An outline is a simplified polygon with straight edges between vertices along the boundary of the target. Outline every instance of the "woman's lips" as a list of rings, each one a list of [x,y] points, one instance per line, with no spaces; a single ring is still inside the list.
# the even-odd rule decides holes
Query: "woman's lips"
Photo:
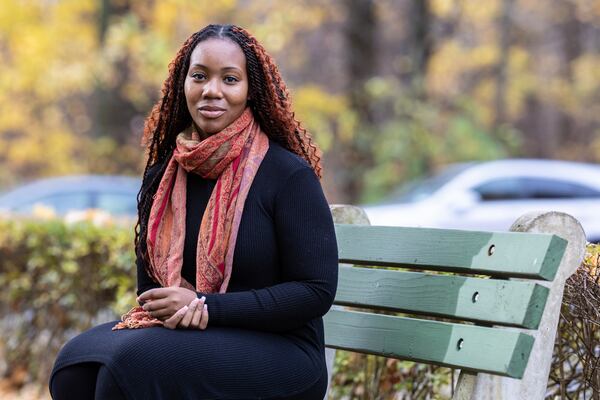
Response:
[[[212,108],[199,108],[199,113],[204,117],[208,119],[215,119],[219,117],[224,114],[227,110]]]

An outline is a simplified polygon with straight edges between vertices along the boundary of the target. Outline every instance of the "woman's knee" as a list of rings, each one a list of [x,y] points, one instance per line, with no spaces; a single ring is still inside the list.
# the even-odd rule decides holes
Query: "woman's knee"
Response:
[[[106,366],[102,365],[99,369],[96,384],[95,399],[100,400],[125,400],[125,397],[117,382],[112,374]]]
[[[94,399],[95,394],[97,377],[100,363],[87,362],[72,365],[62,368],[54,373],[49,384],[50,394],[54,400],[87,399]]]

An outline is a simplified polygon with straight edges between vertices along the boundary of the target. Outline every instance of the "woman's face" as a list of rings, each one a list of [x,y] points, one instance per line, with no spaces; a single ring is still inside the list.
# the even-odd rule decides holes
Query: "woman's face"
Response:
[[[231,40],[214,38],[202,41],[196,46],[191,55],[189,68],[184,85],[184,89],[188,110],[202,139],[221,131],[241,115],[245,108],[248,96],[248,81],[246,69],[246,58],[241,48]]]

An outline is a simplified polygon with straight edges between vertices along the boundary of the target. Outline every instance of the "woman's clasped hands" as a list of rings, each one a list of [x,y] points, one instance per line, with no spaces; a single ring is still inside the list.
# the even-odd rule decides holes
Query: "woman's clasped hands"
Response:
[[[188,329],[198,329],[202,330],[206,329],[209,317],[207,306],[205,303],[205,297],[198,298],[195,291],[180,287],[167,287],[151,289],[141,294],[137,299],[138,303],[152,316],[162,321],[165,327],[171,329],[181,328]]]

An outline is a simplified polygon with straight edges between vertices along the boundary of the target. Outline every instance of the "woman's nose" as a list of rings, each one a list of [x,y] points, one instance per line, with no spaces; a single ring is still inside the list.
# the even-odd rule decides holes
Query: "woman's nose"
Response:
[[[206,82],[203,88],[202,96],[206,97],[215,97],[219,98],[222,96],[220,83],[218,79],[211,79]]]

